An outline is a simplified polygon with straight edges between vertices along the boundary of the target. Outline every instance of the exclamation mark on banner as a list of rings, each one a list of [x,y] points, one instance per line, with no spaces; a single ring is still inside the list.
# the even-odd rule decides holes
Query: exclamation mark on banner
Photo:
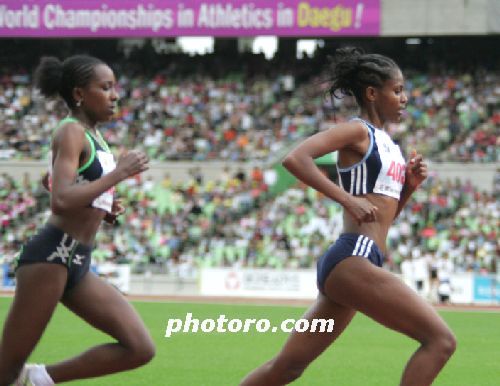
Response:
[[[355,23],[354,24],[355,28],[359,28],[361,27],[362,13],[363,15],[364,5],[363,3],[358,3],[356,9],[355,19]]]

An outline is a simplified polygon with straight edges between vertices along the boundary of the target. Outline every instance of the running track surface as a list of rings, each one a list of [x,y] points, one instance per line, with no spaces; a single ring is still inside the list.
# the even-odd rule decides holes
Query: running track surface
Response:
[[[158,295],[126,295],[126,298],[131,301],[160,302],[191,303],[235,304],[269,305],[306,307],[312,304],[313,300],[293,299],[258,298],[236,297],[194,296]],[[481,311],[500,312],[500,304],[496,305],[452,304],[435,304],[435,308],[439,310],[460,311]],[[13,297],[14,291],[0,290],[0,297]]]

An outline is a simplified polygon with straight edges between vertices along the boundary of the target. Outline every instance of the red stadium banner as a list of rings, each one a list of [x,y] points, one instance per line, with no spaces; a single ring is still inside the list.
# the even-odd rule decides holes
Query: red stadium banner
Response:
[[[312,36],[316,37],[329,36],[376,36],[380,34],[380,0],[286,0],[275,2],[264,0],[204,1],[196,0],[174,1],[157,0],[141,1],[119,0],[82,0],[78,1],[66,0],[3,0],[0,6],[0,37],[148,37],[201,36],[230,37],[265,35],[288,36]]]

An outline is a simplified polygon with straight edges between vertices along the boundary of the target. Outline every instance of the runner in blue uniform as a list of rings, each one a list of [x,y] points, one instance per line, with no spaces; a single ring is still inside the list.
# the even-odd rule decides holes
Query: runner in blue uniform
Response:
[[[275,357],[252,372],[242,381],[242,385],[268,386],[288,384],[298,378],[312,361],[331,345],[348,325],[357,310],[383,325],[402,333],[419,342],[420,346],[408,361],[400,382],[402,386],[429,386],[455,350],[456,342],[453,334],[433,308],[395,276],[381,268],[386,254],[386,239],[389,228],[410,197],[427,175],[427,168],[421,156],[414,151],[406,163],[400,150],[384,129],[387,123],[399,121],[407,103],[404,87],[404,78],[397,64],[389,58],[378,54],[366,54],[359,49],[347,47],[337,51],[332,63],[330,92],[333,97],[348,95],[354,96],[360,108],[359,117],[314,135],[303,142],[285,158],[283,165],[300,180],[342,205],[344,209],[343,233],[317,262],[317,282],[319,293],[316,301],[303,317],[307,319],[335,319],[333,333],[318,332],[292,333],[282,349]],[[314,163],[315,158],[338,150],[339,187],[323,174]]]

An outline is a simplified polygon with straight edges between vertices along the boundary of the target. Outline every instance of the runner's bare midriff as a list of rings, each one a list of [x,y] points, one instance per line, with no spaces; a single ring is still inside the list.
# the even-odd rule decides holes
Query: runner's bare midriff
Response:
[[[74,216],[72,212],[68,212],[63,215],[58,215],[52,214],[49,219],[48,222],[68,234],[76,240],[85,245],[92,245],[94,241],[95,235],[104,218],[106,213],[102,210],[90,207],[86,208],[78,208],[74,210]]]
[[[344,224],[343,233],[353,233],[365,235],[373,239],[381,251],[386,255],[386,240],[387,234],[396,214],[398,206],[398,200],[392,197],[373,193],[370,194],[359,196],[365,198],[378,208],[376,214],[376,218],[374,222],[364,222],[360,225],[356,222],[348,212],[344,210]]]

